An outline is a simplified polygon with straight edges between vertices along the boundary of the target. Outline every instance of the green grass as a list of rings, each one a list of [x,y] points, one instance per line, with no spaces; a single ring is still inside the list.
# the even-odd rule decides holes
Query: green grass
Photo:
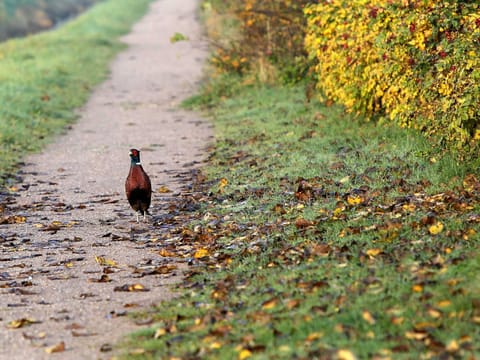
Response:
[[[304,105],[303,88],[242,87],[232,98],[224,99],[222,94],[229,89],[224,84],[208,86],[208,94],[190,100],[189,104],[207,104],[216,129],[217,141],[206,168],[200,210],[187,216],[191,221],[180,220],[174,235],[183,234],[176,246],[185,245],[207,249],[211,255],[201,259],[182,287],[182,294],[178,299],[160,304],[151,314],[157,322],[152,328],[134,335],[125,352],[127,359],[179,358],[184,359],[314,359],[347,358],[350,354],[360,359],[379,358],[411,359],[440,357],[463,358],[480,357],[480,261],[477,214],[480,210],[480,182],[470,175],[478,166],[478,159],[468,163],[457,163],[454,157],[435,148],[415,133],[356,120],[336,106],[326,107],[320,104]]]
[[[0,177],[4,183],[9,174],[13,172],[16,164],[25,154],[38,150],[76,118],[74,110],[84,104],[93,87],[106,77],[109,63],[115,54],[125,46],[118,40],[146,10],[149,0],[130,1],[126,0],[110,0],[97,5],[81,16],[55,31],[48,32],[22,39],[8,41],[0,44],[0,129]]]

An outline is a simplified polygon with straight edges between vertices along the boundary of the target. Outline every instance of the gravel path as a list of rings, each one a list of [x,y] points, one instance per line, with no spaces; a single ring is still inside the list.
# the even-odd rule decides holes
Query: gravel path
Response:
[[[107,359],[113,356],[112,345],[127,333],[142,328],[124,315],[171,297],[174,284],[180,280],[182,265],[159,255],[160,245],[156,239],[166,204],[189,178],[188,171],[202,161],[205,147],[211,139],[210,126],[196,115],[178,109],[179,102],[193,92],[201,76],[207,50],[196,15],[198,3],[194,0],[158,0],[152,4],[149,12],[123,40],[130,46],[112,62],[110,77],[94,91],[88,103],[80,111],[80,120],[41,154],[30,157],[22,170],[23,178],[16,195],[9,199],[5,209],[0,209],[0,219],[16,223],[0,225],[0,359]],[[154,191],[149,223],[136,223],[124,195],[124,183],[130,164],[128,153],[131,146],[141,149],[142,164],[151,178]],[[170,37],[176,32],[184,34],[191,40],[171,44]],[[165,194],[166,187],[174,192]]]

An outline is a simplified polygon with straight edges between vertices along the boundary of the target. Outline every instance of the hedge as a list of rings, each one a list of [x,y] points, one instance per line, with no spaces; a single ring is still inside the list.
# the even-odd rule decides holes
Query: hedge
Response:
[[[314,68],[318,78],[317,85],[324,97],[343,104],[349,111],[377,117],[384,121],[393,121],[402,127],[418,129],[440,143],[458,148],[464,148],[480,138],[480,5],[475,1],[438,1],[430,0],[392,1],[370,0],[330,0],[308,5],[304,11],[307,18],[305,45],[309,58],[315,62]]]

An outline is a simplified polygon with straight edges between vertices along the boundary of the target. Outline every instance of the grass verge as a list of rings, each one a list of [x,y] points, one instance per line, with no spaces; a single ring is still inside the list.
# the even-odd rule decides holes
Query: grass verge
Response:
[[[97,5],[84,14],[55,31],[48,32],[22,39],[11,40],[0,44],[0,131],[0,180],[4,185],[9,173],[13,172],[16,164],[27,153],[38,150],[48,141],[76,118],[74,110],[83,104],[94,86],[104,79],[108,70],[108,65],[114,55],[125,46],[119,40],[119,36],[126,33],[130,27],[145,11],[150,0],[131,1],[127,0],[110,0]]]
[[[480,255],[479,251],[480,183],[471,172],[478,167],[478,161],[460,164],[447,154],[441,154],[421,137],[408,131],[355,121],[339,107],[316,104],[305,107],[302,88],[242,87],[231,99],[219,100],[223,85],[212,90],[215,96],[195,97],[190,104],[208,103],[216,128],[217,142],[211,153],[210,162],[199,179],[200,192],[188,201],[186,219],[178,216],[178,208],[170,211],[177,217],[176,228],[164,237],[178,237],[176,245],[160,251],[160,256],[174,256],[187,247],[193,265],[178,299],[162,303],[150,313],[137,315],[151,317],[155,322],[153,326],[134,335],[125,353],[127,359],[258,359],[475,358],[480,356]]]

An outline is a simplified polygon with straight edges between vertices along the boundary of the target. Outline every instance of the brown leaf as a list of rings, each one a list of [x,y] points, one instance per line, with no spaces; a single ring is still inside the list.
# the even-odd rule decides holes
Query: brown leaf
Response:
[[[315,244],[309,248],[310,251],[313,255],[318,256],[328,256],[332,250],[331,246],[330,246],[327,244]]]
[[[295,221],[295,227],[296,225],[297,229],[303,229],[314,226],[315,224],[315,222],[306,220],[307,219],[299,218]]]
[[[119,292],[142,292],[149,291],[149,289],[145,288],[143,285],[139,284],[124,284],[126,285],[119,286],[114,288],[114,291]]]
[[[109,277],[108,275],[104,274],[98,279],[91,278],[87,280],[90,282],[99,283],[107,283],[112,281]]]
[[[66,325],[65,328],[67,330],[77,330],[82,329],[85,327],[77,323],[71,323],[73,324]]]
[[[160,256],[165,257],[178,257],[178,254],[170,251],[166,249],[161,249],[158,253]]]
[[[97,334],[98,333],[84,332],[86,331],[81,332],[73,330],[72,329],[71,333],[73,337],[83,337],[96,336]]]
[[[273,208],[272,210],[277,214],[279,215],[283,215],[286,214],[286,211],[283,205],[281,204],[276,204]]]
[[[53,346],[45,348],[45,352],[50,354],[52,353],[56,353],[65,351],[65,344],[63,341]]]
[[[177,265],[171,264],[165,264],[167,265],[163,265],[156,267],[152,270],[145,271],[141,271],[141,276],[152,275],[163,275],[168,274],[177,269]]]
[[[300,304],[301,303],[300,300],[296,299],[291,299],[287,301],[285,305],[288,310],[291,310],[298,307]]]

